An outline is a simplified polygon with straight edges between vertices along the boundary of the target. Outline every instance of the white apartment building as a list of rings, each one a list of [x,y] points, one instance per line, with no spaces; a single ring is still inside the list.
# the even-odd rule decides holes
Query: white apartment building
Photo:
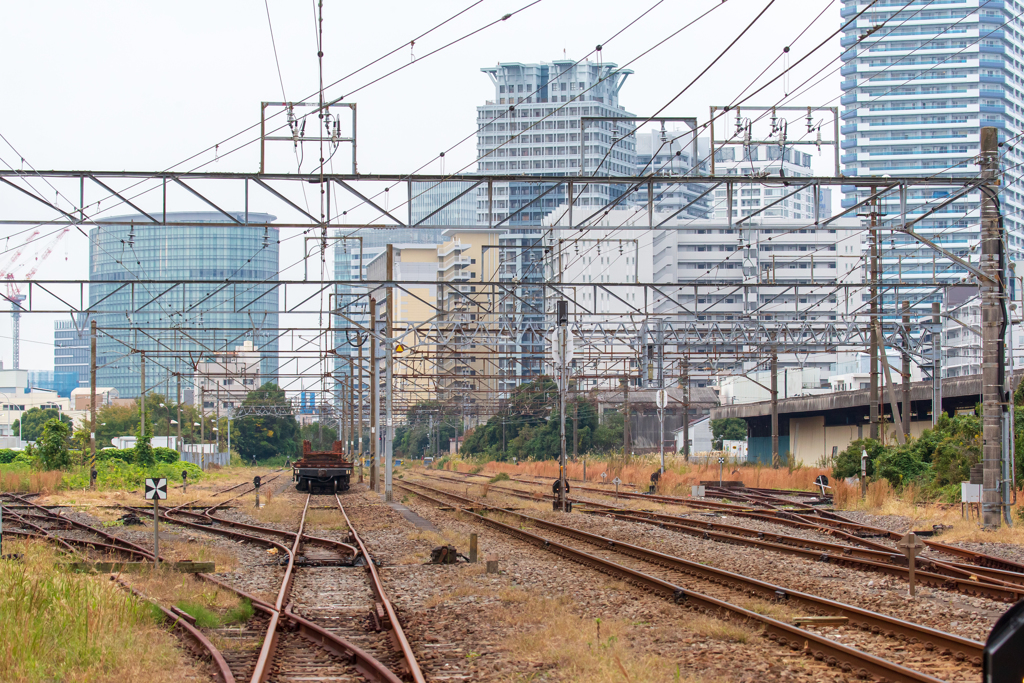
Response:
[[[248,394],[262,385],[260,366],[260,353],[256,350],[252,341],[245,341],[241,346],[237,346],[234,350],[205,356],[197,365],[194,377],[195,387],[193,394],[194,405],[199,406],[204,413],[231,416],[242,403]]]
[[[802,220],[810,223],[831,216],[831,210],[823,199],[831,193],[816,194],[812,188],[793,193],[793,187],[786,187],[781,179],[776,183],[752,183],[748,186],[734,185],[732,200],[732,216],[737,217],[748,216],[756,212],[765,219]],[[804,177],[812,176],[811,155],[792,148],[782,150],[776,145],[754,145],[749,147],[729,146],[716,152],[715,175],[768,176]],[[715,218],[729,218],[728,191],[723,186],[715,190],[712,211]]]
[[[675,320],[711,324],[746,320],[832,322],[856,311],[862,303],[862,290],[845,286],[862,283],[862,258],[858,220],[842,218],[818,229],[800,219],[761,219],[757,217],[738,225],[724,220],[674,221],[654,233],[653,256],[653,281],[684,286],[660,288],[665,294],[654,301],[655,312]],[[826,383],[837,354],[808,348],[803,354],[779,354],[780,367],[818,367],[822,384]],[[777,283],[746,290],[735,287],[745,282]]]
[[[477,109],[478,131],[477,135],[478,173],[563,176],[580,174],[630,176],[635,172],[636,153],[632,122],[614,120],[633,115],[619,105],[619,92],[631,72],[612,63],[566,60],[538,63],[504,63],[482,69],[494,83],[494,96]],[[509,322],[545,324],[543,288],[530,285],[542,283],[545,263],[540,245],[542,220],[558,206],[567,204],[567,187],[510,181],[493,183],[493,204],[488,202],[488,187],[478,189],[478,226],[508,229],[502,237],[501,280],[519,282],[514,298],[501,307]],[[503,391],[542,372],[545,349],[544,334],[526,332],[504,347],[501,373],[510,379],[500,384]],[[590,183],[574,189],[574,208],[604,206],[627,190],[627,186]]]
[[[694,130],[666,129],[663,122],[661,128],[636,134],[637,164],[636,175],[674,176],[700,175],[708,172],[709,138],[697,138]],[[683,218],[709,218],[714,194],[704,194],[710,189],[710,185],[653,182],[653,201],[657,211],[675,214]],[[640,206],[646,206],[649,200],[652,187],[642,183],[636,190],[635,203]]]

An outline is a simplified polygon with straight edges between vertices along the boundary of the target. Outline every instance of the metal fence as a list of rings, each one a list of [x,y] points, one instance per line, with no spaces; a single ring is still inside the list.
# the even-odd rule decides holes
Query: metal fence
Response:
[[[230,463],[230,452],[206,452],[183,450],[180,459],[205,468],[212,464],[220,466],[228,466]]]

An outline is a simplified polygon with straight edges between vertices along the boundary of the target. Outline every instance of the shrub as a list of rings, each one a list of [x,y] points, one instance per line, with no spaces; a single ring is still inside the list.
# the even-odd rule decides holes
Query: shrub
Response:
[[[861,458],[862,450],[866,450],[868,454],[867,471],[868,476],[872,476],[874,472],[874,463],[884,448],[879,441],[870,439],[858,439],[851,442],[849,446],[836,457],[833,467],[833,478],[842,479],[859,476],[861,471]]]
[[[510,480],[510,478],[508,474],[504,472],[499,472],[496,476],[492,477],[489,481],[489,483],[493,483]]]
[[[68,442],[70,431],[69,426],[57,417],[47,421],[43,427],[39,452],[39,457],[44,468],[49,470],[66,469],[71,466],[71,460]]]
[[[19,454],[19,452],[8,449],[0,449],[0,464],[8,464],[12,462]]]
[[[874,467],[876,473],[895,487],[901,487],[916,480],[929,470],[929,465],[923,461],[919,450],[914,443],[910,443],[884,449],[875,462]]]
[[[180,453],[174,449],[163,447],[158,447],[153,449],[153,451],[155,458],[158,463],[173,463],[180,460]]]
[[[129,463],[117,458],[109,458],[97,463],[97,486],[102,489],[122,489],[129,490],[141,487],[146,478],[166,478],[169,482],[180,483],[182,470],[188,471],[188,479],[191,484],[204,478],[204,472],[196,465],[182,461],[171,463],[158,463],[148,468]],[[88,467],[83,467],[63,479],[63,487],[72,489],[89,487],[89,474]]]

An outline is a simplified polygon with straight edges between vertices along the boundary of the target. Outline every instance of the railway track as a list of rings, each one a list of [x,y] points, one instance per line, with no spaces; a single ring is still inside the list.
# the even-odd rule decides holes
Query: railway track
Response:
[[[186,637],[189,648],[214,665],[217,678],[225,683],[237,681],[274,682],[322,681],[425,682],[424,677],[370,555],[337,498],[339,514],[349,526],[352,544],[307,534],[304,527],[309,501],[308,495],[297,531],[290,532],[220,519],[209,513],[222,503],[201,513],[184,510],[184,505],[161,512],[163,521],[276,549],[285,562],[284,569],[270,568],[280,578],[277,599],[272,602],[246,592],[217,577],[200,573],[196,576],[250,600],[257,613],[243,628],[197,629],[186,614],[159,606],[173,626]],[[3,495],[32,510],[29,514],[7,510],[8,521],[21,529],[6,528],[5,533],[48,541],[84,557],[78,546],[138,561],[153,561],[152,553],[113,534],[53,513],[17,495]],[[54,533],[54,527],[93,537],[100,540],[62,537]],[[125,507],[141,513],[146,510]]]
[[[579,498],[578,494],[570,498],[574,503],[599,508],[584,510],[591,514],[604,514],[634,522],[651,524],[711,540],[755,547],[881,573],[910,580],[905,558],[893,547],[900,534],[852,522],[830,513],[831,517],[811,517],[783,511],[755,511],[750,508],[736,509],[732,504],[722,504],[727,514],[813,531],[846,540],[849,544],[829,543],[795,536],[767,533],[741,527],[657,512],[630,510],[614,504]],[[916,576],[925,585],[1006,602],[1016,602],[1024,597],[1024,565],[985,554],[933,541],[925,540],[933,553],[918,556]],[[507,487],[490,484],[491,489],[515,497],[531,500],[554,500],[548,493],[531,494]],[[669,497],[672,505],[685,506],[711,502]],[[668,497],[643,494],[628,494],[645,500],[664,503]],[[464,481],[441,475],[420,473],[426,477],[444,481]],[[945,554],[958,559],[949,560],[938,557],[935,553]],[[517,483],[540,485],[544,483],[521,480]],[[891,544],[870,540],[885,537]],[[959,559],[972,560],[971,564],[961,563]],[[605,496],[612,492],[597,490]]]
[[[513,515],[522,526],[515,526],[463,509],[480,521],[533,544],[670,598],[677,604],[715,614],[759,623],[769,638],[794,649],[804,649],[808,654],[859,674],[894,681],[970,680],[976,677],[975,667],[981,663],[982,644],[904,621],[826,599],[785,589],[771,584],[543,520],[528,515],[494,507],[460,495],[413,482],[405,481],[395,485],[445,507],[452,504],[424,492],[451,498],[471,509]],[[827,628],[831,639],[818,630],[801,629],[757,611],[789,616],[794,609],[849,618],[849,626]],[[851,641],[870,652],[840,644],[838,638]],[[908,667],[873,653],[904,659]],[[558,535],[557,539],[533,531],[540,528]]]

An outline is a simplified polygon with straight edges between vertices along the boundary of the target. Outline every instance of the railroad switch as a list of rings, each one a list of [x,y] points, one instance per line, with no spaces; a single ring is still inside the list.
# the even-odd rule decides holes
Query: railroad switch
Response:
[[[381,603],[376,602],[370,611],[369,616],[372,629],[379,632],[393,629],[386,611]]]

